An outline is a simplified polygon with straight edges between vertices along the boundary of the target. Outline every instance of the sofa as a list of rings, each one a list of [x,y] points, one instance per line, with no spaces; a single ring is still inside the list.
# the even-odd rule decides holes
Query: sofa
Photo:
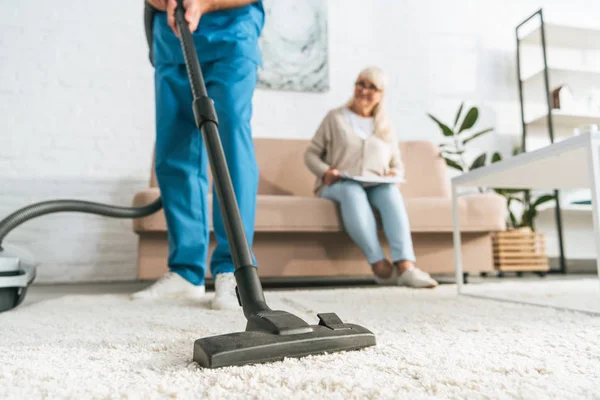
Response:
[[[337,205],[332,201],[315,197],[312,191],[315,178],[305,166],[303,156],[309,139],[295,139],[255,138],[254,142],[260,173],[253,248],[261,279],[287,279],[364,278],[372,276],[371,268],[360,251],[344,230]],[[406,174],[406,182],[399,185],[406,205],[418,266],[433,275],[454,274],[451,188],[447,167],[435,144],[427,141],[404,141],[399,143]],[[463,267],[466,274],[493,271],[493,258],[491,236],[494,231],[505,230],[506,203],[504,198],[494,193],[473,193],[460,196],[458,206],[462,244]],[[133,221],[133,230],[139,237],[137,274],[139,279],[156,279],[167,271],[168,242],[165,217],[162,211]],[[153,202],[160,194],[152,165],[148,188],[135,194],[132,205],[139,206]],[[382,228],[380,234],[384,250],[389,256],[389,250]],[[215,245],[211,221],[211,241],[209,257]],[[214,200],[209,195],[209,208]],[[207,279],[211,275],[207,268]]]

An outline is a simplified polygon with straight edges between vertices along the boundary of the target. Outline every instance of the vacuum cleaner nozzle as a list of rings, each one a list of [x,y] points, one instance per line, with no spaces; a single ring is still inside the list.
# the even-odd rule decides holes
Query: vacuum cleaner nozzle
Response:
[[[249,316],[246,331],[227,334],[199,339],[194,342],[193,359],[205,368],[217,368],[226,366],[241,365],[280,361],[290,357],[295,358],[324,353],[356,350],[376,345],[375,335],[367,329],[359,325],[343,323],[335,313],[319,314],[319,325],[309,325],[301,319],[285,311],[267,311],[257,313]]]

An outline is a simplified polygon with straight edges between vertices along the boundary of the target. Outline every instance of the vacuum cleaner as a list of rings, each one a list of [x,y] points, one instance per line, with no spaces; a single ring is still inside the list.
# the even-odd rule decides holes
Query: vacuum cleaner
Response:
[[[318,323],[311,325],[299,317],[286,311],[271,309],[266,303],[257,268],[253,263],[248,242],[239,211],[218,130],[218,121],[213,101],[208,97],[191,33],[184,17],[183,0],[178,0],[175,16],[193,96],[193,111],[196,125],[204,140],[218,200],[221,210],[235,268],[236,294],[240,305],[247,320],[245,331],[197,339],[193,346],[193,360],[203,367],[212,368],[279,361],[289,357],[297,358],[310,355],[362,349],[376,344],[375,335],[368,329],[359,325],[344,322],[334,313],[317,314]],[[55,200],[34,204],[17,211],[0,222],[0,294],[0,311],[14,308],[22,302],[27,289],[35,276],[35,263],[7,245],[2,248],[2,241],[8,232],[27,220],[46,214],[58,212],[81,212],[119,218],[138,218],[152,214],[163,207],[160,198],[143,207],[129,208],[75,200]]]

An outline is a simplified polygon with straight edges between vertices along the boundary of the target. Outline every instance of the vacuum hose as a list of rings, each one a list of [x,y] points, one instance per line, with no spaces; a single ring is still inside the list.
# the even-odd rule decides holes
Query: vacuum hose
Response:
[[[162,208],[162,201],[160,197],[151,203],[140,207],[123,207],[78,200],[53,200],[32,204],[16,211],[0,221],[0,251],[2,251],[2,244],[3,240],[8,233],[18,226],[27,221],[37,217],[53,213],[62,212],[79,212],[124,219],[131,219],[144,217],[152,214],[158,211]]]

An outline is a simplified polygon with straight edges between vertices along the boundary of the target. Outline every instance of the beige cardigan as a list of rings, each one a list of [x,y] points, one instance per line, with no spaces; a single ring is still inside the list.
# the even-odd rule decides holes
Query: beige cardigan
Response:
[[[353,176],[383,176],[393,171],[402,178],[404,174],[398,143],[395,138],[389,143],[374,135],[364,140],[354,132],[344,115],[344,107],[339,107],[330,111],[322,121],[304,154],[305,164],[317,178],[314,187],[314,191],[317,195],[324,184],[322,178],[326,171],[330,168],[336,168],[342,173],[347,173]]]

